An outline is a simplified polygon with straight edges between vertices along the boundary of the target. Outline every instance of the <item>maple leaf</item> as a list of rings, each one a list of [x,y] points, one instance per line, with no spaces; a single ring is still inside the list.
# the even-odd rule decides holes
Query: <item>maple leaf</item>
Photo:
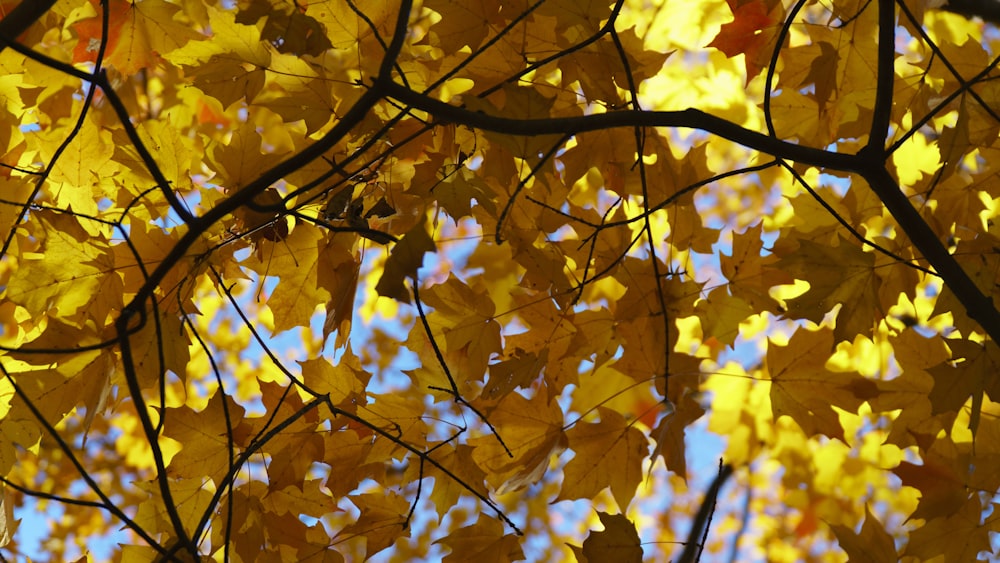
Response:
[[[755,310],[764,310],[777,313],[777,303],[769,293],[770,287],[787,284],[792,282],[789,272],[783,268],[773,266],[776,260],[774,255],[763,252],[763,223],[758,223],[744,232],[733,236],[732,255],[720,254],[720,263],[722,272],[730,282],[727,286],[730,293],[746,302]]]
[[[359,518],[352,524],[341,530],[338,535],[349,536],[358,532],[366,538],[365,560],[388,547],[399,537],[405,537],[410,533],[405,525],[405,517],[409,510],[409,506],[405,499],[394,493],[388,494],[364,494],[349,497],[351,501],[361,512]]]
[[[703,333],[706,337],[714,338],[727,345],[732,346],[739,333],[739,324],[743,321],[755,310],[747,303],[738,297],[731,296],[724,288],[718,288],[711,292],[707,298],[699,302],[696,308],[696,312],[701,321]]]
[[[767,49],[775,40],[776,32],[773,28],[778,21],[770,15],[771,10],[766,0],[755,0],[748,2],[739,2],[735,0],[727,0],[735,21],[724,24],[708,47],[715,47],[730,57],[745,55],[747,83],[761,72],[763,68],[760,60],[762,54],[769,56]]]
[[[94,351],[74,354],[68,359],[65,351],[60,354],[63,358],[57,369],[32,369],[16,374],[21,396],[10,400],[8,413],[0,424],[8,440],[24,447],[33,447],[41,436],[41,430],[35,423],[35,417],[29,404],[48,420],[63,421],[74,409],[87,408],[88,415],[83,424],[83,441],[94,417],[102,415],[108,405],[112,385],[111,374],[115,360],[107,354]],[[80,337],[80,331],[69,332],[66,326],[53,321],[44,334],[36,342],[38,346],[45,346],[52,331],[62,335],[61,345],[67,341],[67,335],[72,334],[71,339]],[[32,354],[27,356],[32,363],[45,360]],[[83,337],[84,343],[92,339]]]
[[[886,531],[883,526],[866,505],[865,510],[865,520],[859,534],[843,525],[830,525],[842,548],[848,555],[850,561],[874,563],[889,563],[899,560],[893,539]]]
[[[934,518],[913,533],[909,542],[904,550],[903,554],[927,560],[936,557],[941,557],[943,561],[951,563],[978,558],[979,553],[990,549],[988,540],[984,532],[996,531],[997,524],[991,521],[981,524],[981,515],[984,508],[977,495],[971,495],[958,512],[945,517]],[[994,508],[996,504],[990,503],[989,508]]]
[[[875,259],[873,254],[840,238],[837,246],[826,246],[807,240],[801,240],[798,249],[790,253],[783,250],[775,249],[780,258],[773,267],[782,270],[810,283],[810,290],[803,295],[789,301],[788,312],[790,316],[807,319],[819,324],[825,315],[839,304],[840,308],[834,333],[837,340],[849,339],[856,334],[867,334],[872,330],[879,306],[878,292],[881,282],[874,272]]]
[[[934,414],[959,410],[971,398],[972,408],[969,425],[974,435],[978,427],[985,392],[992,398],[1000,398],[1000,380],[997,376],[997,367],[1000,363],[1000,348],[992,341],[982,344],[965,340],[949,340],[948,345],[952,352],[952,360],[927,369],[934,379],[934,385],[928,396]]]
[[[687,450],[685,441],[686,429],[690,424],[704,415],[705,411],[697,402],[691,394],[684,394],[681,399],[680,404],[665,412],[654,429],[652,435],[655,441],[655,445],[650,457],[655,461],[655,457],[662,457],[667,468],[685,480],[688,476],[687,463]]]
[[[331,297],[328,291],[318,284],[320,261],[320,249],[323,232],[316,228],[306,225],[299,225],[285,238],[273,242],[262,238],[258,251],[259,262],[252,266],[263,275],[281,272],[289,274],[280,276],[278,284],[266,301],[274,315],[274,331],[281,332],[299,326],[308,326],[316,308],[327,303]]]
[[[181,479],[170,482],[170,494],[175,500],[174,509],[178,516],[181,523],[190,528],[194,528],[202,515],[210,506],[212,493],[202,479]],[[172,518],[165,509],[166,505],[163,501],[163,491],[153,482],[141,482],[134,484],[138,489],[147,493],[150,497],[139,506],[135,519],[143,525],[151,529],[161,529],[165,530],[173,528],[169,523]]]
[[[626,77],[625,68],[619,54],[602,43],[594,43],[576,52],[571,56],[560,59],[559,66],[566,82],[579,82],[585,98],[590,102],[597,102],[613,107],[618,106],[625,102],[622,92],[628,92],[630,79],[635,83],[639,83],[653,75],[659,70],[669,55],[641,49],[643,39],[638,36],[633,28],[618,32],[618,38],[625,49],[630,76]],[[643,53],[638,61],[632,53]],[[600,7],[602,3],[596,2],[591,5]],[[547,9],[554,5],[545,4]],[[630,134],[622,130],[622,134]]]
[[[921,492],[920,504],[909,518],[923,518],[948,517],[963,507],[969,496],[965,486],[963,473],[956,463],[946,459],[937,460],[929,458],[920,466],[905,461],[891,471],[901,479],[903,484],[917,489]],[[942,461],[950,464],[945,466]]]
[[[564,468],[565,478],[558,500],[594,497],[600,490],[609,486],[620,509],[626,510],[642,477],[642,461],[648,454],[649,448],[648,441],[641,431],[629,425],[619,413],[599,407],[600,423],[578,423],[566,433],[570,448],[577,454]]]
[[[281,53],[318,56],[333,46],[321,23],[307,13],[308,8],[303,9],[285,4],[276,4],[267,0],[251,0],[250,4],[241,10],[236,17],[237,23],[254,23],[263,18],[267,18],[259,37],[269,42]]]
[[[502,348],[499,323],[494,320],[495,307],[484,288],[474,289],[450,274],[445,283],[432,286],[421,294],[424,303],[436,309],[432,325],[439,327],[444,337],[444,352],[449,364],[457,371],[469,378],[479,379],[486,371],[488,362],[493,354],[501,352]],[[425,364],[432,363],[425,346],[414,346],[416,351],[426,357]],[[415,341],[423,342],[422,338]]]
[[[562,414],[558,406],[551,403],[546,405],[543,398],[537,396],[532,402],[517,394],[510,394],[489,413],[490,421],[502,439],[516,445],[509,451],[493,436],[486,436],[469,440],[474,449],[472,458],[487,474],[487,479],[493,488],[501,492],[518,490],[536,482],[548,468],[550,458],[566,448],[566,437],[562,429]]]
[[[442,518],[470,489],[482,495],[487,495],[488,491],[486,487],[486,475],[475,462],[472,456],[473,448],[467,445],[461,445],[455,448],[442,447],[444,454],[435,456],[436,465],[424,474],[435,479],[433,490],[430,496]],[[445,468],[451,475],[440,470],[439,466]],[[451,476],[459,476],[458,481]]]
[[[500,7],[498,2],[484,2],[468,3],[451,0],[430,0],[424,4],[425,7],[436,12],[440,19],[429,29],[430,33],[422,41],[434,44],[449,53],[457,52],[465,46],[475,51],[488,35],[488,25],[500,23],[499,13]],[[470,20],[478,24],[470,26]]]
[[[481,514],[475,524],[458,529],[447,536],[433,543],[447,545],[452,550],[442,561],[453,563],[471,561],[479,561],[485,563],[499,563],[523,560],[524,556],[515,536],[505,533],[502,524]]]
[[[112,0],[109,4],[109,31],[106,61],[124,74],[131,75],[157,64],[159,57],[182,46],[192,39],[197,39],[202,36],[189,26],[175,20],[177,14],[182,13],[180,7],[161,0],[146,0],[140,3],[134,3],[123,0]],[[74,50],[74,62],[95,61],[101,40],[102,25],[100,16],[94,16],[74,24],[78,37],[77,44]],[[100,11],[99,3],[92,0],[96,10]]]
[[[410,303],[410,297],[403,280],[407,277],[416,280],[417,270],[421,267],[425,252],[436,252],[436,246],[426,231],[425,224],[421,221],[405,234],[392,249],[386,262],[384,271],[376,287],[379,294],[406,303]]]
[[[633,523],[622,514],[609,514],[602,512],[598,512],[598,516],[601,522],[606,528],[602,531],[592,531],[584,542],[582,547],[571,546],[579,562],[584,563],[603,561],[617,561],[633,563],[638,563],[642,561],[643,553],[638,534]]]
[[[938,337],[928,339],[911,328],[890,339],[902,371],[900,376],[890,380],[878,382],[879,394],[869,401],[874,413],[899,410],[886,441],[904,448],[919,443],[928,448],[942,427],[951,425],[955,413],[944,413],[932,417],[932,406],[928,397],[934,385],[934,378],[925,370],[943,363],[949,358],[949,352],[945,345],[945,339]]]
[[[103,237],[90,236],[72,215],[41,212],[39,219],[43,254],[28,258],[10,279],[5,295],[15,303],[40,314],[53,308],[61,316],[72,317],[81,311],[103,325],[109,312],[122,306],[122,278],[115,270],[115,259],[106,251],[109,247]],[[95,252],[101,257],[98,261],[94,259]],[[49,255],[51,260],[41,259]]]
[[[995,294],[1000,294],[1000,287],[997,287],[997,272],[1000,267],[1000,254],[996,250],[1000,245],[1000,240],[993,233],[985,233],[972,240],[961,240],[956,250],[956,257],[976,285],[987,295],[993,298]],[[955,316],[954,325],[965,334],[975,329],[976,324],[953,290],[947,288],[943,288],[940,296],[935,303],[934,314],[940,314],[948,310]]]
[[[171,474],[179,478],[190,479],[208,477],[216,483],[221,483],[223,476],[228,470],[230,452],[227,445],[226,434],[228,426],[242,418],[244,409],[235,404],[222,405],[227,399],[216,393],[209,401],[206,407],[200,412],[196,412],[186,406],[173,409],[166,409],[164,413],[164,435],[174,440],[181,445],[181,450],[173,456],[168,466]]]
[[[553,106],[555,99],[544,94],[536,89],[506,83],[502,89],[501,103],[494,105],[491,100],[482,100],[475,97],[464,101],[471,110],[495,113],[501,113],[506,116],[526,119],[546,117]],[[562,138],[558,135],[546,135],[526,137],[489,133],[486,138],[502,147],[518,158],[523,158],[536,163],[540,157]]]
[[[234,527],[238,527],[245,536],[247,542],[240,542],[233,546],[233,551],[244,559],[256,557],[264,550],[267,543],[264,535],[266,512],[259,495],[250,489],[253,483],[246,483],[234,489],[233,494],[227,496],[220,509],[227,511],[232,510]],[[224,531],[212,530],[213,541],[217,541],[224,537]]]
[[[784,415],[790,416],[808,436],[823,434],[829,437],[844,440],[843,429],[833,405],[855,413],[861,404],[877,395],[877,387],[874,383],[854,373],[836,373],[827,369],[826,365],[833,348],[833,333],[828,330],[811,331],[799,328],[791,337],[786,346],[768,345],[767,364],[771,382],[771,405],[775,420]]]
[[[331,296],[326,305],[326,318],[323,325],[323,339],[327,340],[332,332],[337,332],[335,345],[339,348],[346,344],[350,331],[352,321],[361,265],[357,257],[348,247],[348,237],[338,236],[333,232],[327,239],[325,247],[321,244],[317,264],[317,283],[327,291]]]
[[[102,28],[101,18],[95,15],[76,23],[74,27],[77,33],[78,40],[73,52],[75,62],[87,61],[94,62],[101,44]],[[108,18],[109,22],[109,35],[106,50],[114,53],[121,38],[121,29],[128,15],[131,5],[124,1],[109,2]],[[100,10],[102,6],[97,2],[90,2],[95,10]]]
[[[562,362],[563,355],[568,352],[577,330],[565,313],[561,311],[551,300],[532,308],[521,310],[521,319],[529,327],[528,331],[507,337],[508,349],[519,349],[546,357],[547,361],[540,373],[544,375],[544,379],[550,398],[558,394],[566,385],[574,383],[578,379],[579,373],[578,366],[570,362]],[[513,295],[515,303],[531,302],[531,298],[526,294]]]
[[[831,68],[836,68],[840,57],[839,53],[833,45],[821,40],[818,44],[820,48],[820,55],[813,60],[809,73],[806,77],[806,82],[814,84],[816,98],[820,108],[824,107],[831,97],[836,89],[836,74],[829,72]]]
[[[4,491],[0,490],[0,547],[5,546],[10,543],[13,533],[16,531],[18,522],[14,521],[13,504],[7,500]]]
[[[324,451],[337,453],[324,461],[331,468],[331,472],[324,485],[337,498],[345,496],[355,488],[357,482],[367,479],[382,480],[386,472],[385,461],[375,449],[371,436],[354,430],[345,430],[327,433],[324,437]]]
[[[668,560],[677,541],[710,557],[747,558],[747,537],[765,538],[779,559],[805,560],[840,549],[852,560],[995,558],[993,507],[982,493],[1000,488],[998,255],[1000,82],[994,80],[997,46],[980,22],[935,9],[957,4],[842,0],[796,3],[767,0],[641,4],[599,1],[349,2],[111,0],[0,2],[0,220],[0,544],[12,559],[75,560],[115,536],[114,560],[361,561],[376,556],[396,560]],[[733,494],[754,491],[748,516],[687,475],[716,438],[725,441],[726,462],[741,470]],[[604,526],[575,548],[557,536],[595,513]],[[605,496],[643,516],[643,535],[627,517],[600,512]],[[12,517],[36,507],[47,520],[41,537]]]
[[[489,399],[499,401],[518,388],[527,389],[539,376],[541,369],[547,362],[547,351],[543,350],[541,355],[515,348],[513,356],[489,365],[489,376],[484,387],[482,396]]]
[[[318,393],[328,394],[332,404],[348,411],[353,411],[359,406],[367,404],[365,389],[372,375],[361,367],[359,359],[348,349],[335,366],[325,359],[319,358],[301,362],[303,382],[314,391]]]
[[[264,171],[274,166],[280,159],[274,154],[264,154],[265,149],[261,135],[252,124],[247,123],[242,125],[240,129],[233,131],[232,137],[227,143],[216,145],[210,154],[213,169],[219,174],[218,181],[229,191],[236,191],[245,186]],[[268,196],[263,196],[260,205],[266,205],[273,202],[266,201]],[[261,193],[277,193],[275,189]]]
[[[252,103],[265,86],[266,69],[270,66],[272,59],[270,50],[260,40],[259,32],[255,26],[237,24],[234,13],[213,11],[208,15],[213,37],[212,41],[193,41],[163,56],[168,60],[182,67],[194,77],[194,85],[221,103],[224,109],[241,100]]]

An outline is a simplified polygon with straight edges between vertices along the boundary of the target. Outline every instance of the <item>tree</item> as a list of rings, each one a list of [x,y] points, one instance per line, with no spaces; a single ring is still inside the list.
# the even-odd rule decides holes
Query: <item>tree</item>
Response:
[[[995,493],[1000,485],[1000,313],[992,300],[1000,288],[997,158],[1000,46],[990,3],[959,2],[950,13],[918,0],[708,0],[680,3],[542,1],[304,2],[281,0],[92,0],[88,2],[0,2],[0,116],[0,323],[0,459],[3,559],[19,557],[40,539],[50,559],[324,561],[422,557],[610,561],[725,559],[791,561],[967,561],[993,549]],[[727,440],[719,469],[691,471],[692,439],[712,433]],[[17,520],[47,514],[43,537]]]

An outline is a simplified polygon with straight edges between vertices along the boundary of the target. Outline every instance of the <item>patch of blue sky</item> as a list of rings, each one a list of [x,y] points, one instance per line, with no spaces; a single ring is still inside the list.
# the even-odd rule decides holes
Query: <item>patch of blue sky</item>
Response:
[[[67,542],[65,538],[56,538],[53,532],[55,524],[66,515],[66,509],[61,503],[53,501],[44,501],[26,495],[20,505],[14,507],[14,517],[18,524],[16,535],[17,545],[17,553],[11,560],[18,562],[44,562],[53,561],[48,543],[54,541],[62,543],[66,550],[67,560],[74,560],[85,554],[76,544]],[[104,533],[79,539],[85,541],[86,551],[94,561],[109,561],[119,549],[119,544],[129,543],[132,539],[128,530],[121,526],[112,524],[107,527]],[[93,496],[89,488],[82,479],[78,479],[69,484],[66,491],[59,492],[69,498],[89,498]],[[111,519],[106,511],[102,511],[100,517],[111,524]],[[112,497],[112,501],[120,500]]]

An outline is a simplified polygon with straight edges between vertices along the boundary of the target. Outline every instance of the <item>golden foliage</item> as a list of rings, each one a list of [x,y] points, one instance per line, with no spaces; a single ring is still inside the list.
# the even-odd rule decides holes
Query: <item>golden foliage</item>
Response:
[[[965,561],[995,550],[995,493],[1000,487],[1000,315],[993,299],[1000,296],[998,35],[991,25],[914,0],[542,1],[93,0],[78,2],[3,2],[0,6],[0,553],[5,559],[216,561],[475,560],[692,561],[704,554],[781,561]]]

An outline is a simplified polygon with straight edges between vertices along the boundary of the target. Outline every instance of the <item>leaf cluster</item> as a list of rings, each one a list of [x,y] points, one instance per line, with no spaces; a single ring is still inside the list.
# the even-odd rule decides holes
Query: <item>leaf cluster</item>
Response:
[[[696,560],[705,552],[775,560],[966,561],[992,549],[995,492],[1000,486],[1000,313],[994,304],[1000,273],[995,145],[1000,135],[997,34],[989,25],[914,0],[737,0],[679,3],[458,0],[371,2],[93,0],[78,3],[0,2],[0,531],[3,558],[30,552],[30,535],[16,523],[30,509],[54,515],[45,533],[50,559],[97,558],[100,541],[117,545],[109,560],[339,561],[383,558],[504,561],[576,557],[580,561]],[[694,444],[710,433],[726,439],[721,468]]]

